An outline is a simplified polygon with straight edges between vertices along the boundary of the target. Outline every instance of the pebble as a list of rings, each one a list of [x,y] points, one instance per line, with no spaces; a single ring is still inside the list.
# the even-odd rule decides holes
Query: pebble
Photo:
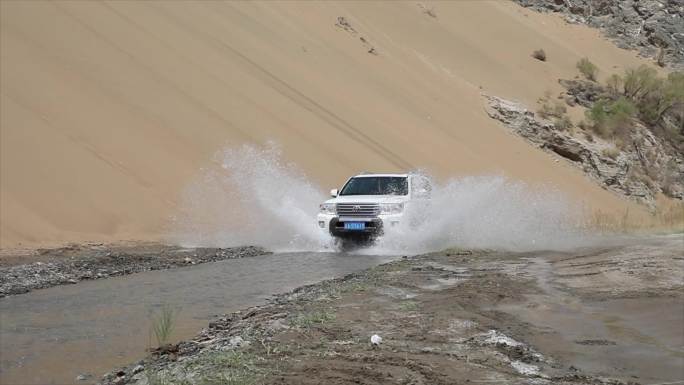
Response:
[[[92,378],[92,374],[88,373],[81,373],[83,374],[79,374],[76,378],[76,381],[85,381],[91,378]]]

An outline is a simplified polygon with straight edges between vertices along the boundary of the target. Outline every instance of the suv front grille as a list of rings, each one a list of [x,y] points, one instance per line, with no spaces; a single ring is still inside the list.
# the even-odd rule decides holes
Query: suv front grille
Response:
[[[337,213],[340,217],[360,217],[371,218],[376,217],[380,214],[380,209],[379,204],[371,204],[349,203],[338,203],[336,207]]]

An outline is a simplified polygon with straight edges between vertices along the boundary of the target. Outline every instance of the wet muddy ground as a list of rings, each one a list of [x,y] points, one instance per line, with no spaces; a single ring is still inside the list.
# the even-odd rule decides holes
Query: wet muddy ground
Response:
[[[684,381],[684,239],[680,235],[644,240],[632,245],[559,252],[515,253],[451,250],[399,260],[337,279],[303,287],[276,297],[267,305],[251,308],[216,319],[192,340],[157,348],[148,358],[104,376],[104,384],[246,384],[461,384],[494,383],[521,384],[678,384]],[[370,343],[373,334],[383,338],[378,346]]]

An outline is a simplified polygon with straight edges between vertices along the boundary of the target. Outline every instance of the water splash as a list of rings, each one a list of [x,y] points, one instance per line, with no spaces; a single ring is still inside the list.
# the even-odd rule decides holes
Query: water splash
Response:
[[[191,185],[184,194],[182,207],[175,219],[170,241],[190,246],[219,246],[224,247],[250,244],[262,246],[274,251],[315,251],[336,250],[334,240],[325,232],[318,228],[315,220],[319,204],[328,198],[323,189],[312,184],[295,165],[284,162],[279,148],[272,144],[265,147],[245,146],[227,149],[216,155],[214,167],[203,170],[201,178]],[[576,213],[580,212],[558,191],[550,187],[533,186],[501,176],[474,176],[451,179],[442,184],[433,185],[431,198],[427,205],[408,205],[405,218],[400,225],[392,228],[372,246],[362,252],[372,254],[418,253],[451,247],[504,249],[513,250],[554,249],[571,247],[585,243],[586,238],[577,225],[580,221]]]
[[[581,221],[578,209],[558,190],[548,186],[532,187],[523,182],[512,180],[503,176],[472,176],[450,179],[446,183],[434,185],[431,200],[425,205],[408,205],[403,222],[378,240],[374,248],[381,252],[394,252],[401,251],[412,253],[438,250],[450,247],[503,249],[512,250],[563,249],[585,244],[588,239],[578,225]]]
[[[275,251],[293,251],[297,250],[318,251],[332,248],[332,237],[320,231],[315,220],[319,205],[326,197],[322,190],[311,184],[304,174],[294,165],[283,162],[280,148],[272,143],[263,148],[247,145],[236,148],[228,148],[216,155],[214,167],[202,170],[202,177],[191,185],[183,195],[181,213],[174,218],[171,241],[189,246],[216,246],[225,247],[243,245],[259,245]]]

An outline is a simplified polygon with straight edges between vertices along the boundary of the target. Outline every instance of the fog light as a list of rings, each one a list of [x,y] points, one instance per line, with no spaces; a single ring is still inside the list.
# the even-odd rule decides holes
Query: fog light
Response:
[[[325,224],[325,222],[323,221],[319,221],[318,224],[320,228],[324,228]]]

